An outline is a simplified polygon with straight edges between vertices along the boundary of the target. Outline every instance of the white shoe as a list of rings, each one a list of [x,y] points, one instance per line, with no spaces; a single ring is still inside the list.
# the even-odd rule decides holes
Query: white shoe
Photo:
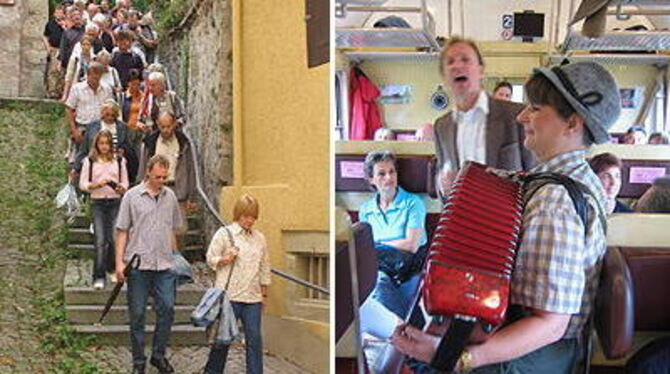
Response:
[[[91,235],[94,235],[95,234],[94,230],[94,226],[92,222],[89,226],[89,231]]]
[[[96,279],[93,284],[93,288],[97,290],[101,290],[104,288],[105,284],[104,279]]]

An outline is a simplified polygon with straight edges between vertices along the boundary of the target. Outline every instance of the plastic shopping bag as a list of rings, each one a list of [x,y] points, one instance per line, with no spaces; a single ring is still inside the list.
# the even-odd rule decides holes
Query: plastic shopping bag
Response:
[[[55,199],[55,201],[57,208],[65,208],[65,214],[71,219],[80,212],[81,205],[77,196],[77,193],[74,187],[71,183],[67,183],[58,193]]]

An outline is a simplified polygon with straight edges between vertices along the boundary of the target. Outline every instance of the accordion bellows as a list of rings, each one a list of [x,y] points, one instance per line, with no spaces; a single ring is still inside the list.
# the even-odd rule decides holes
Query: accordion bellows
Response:
[[[442,210],[428,254],[426,273],[422,290],[424,303],[428,313],[433,315],[473,317],[495,326],[503,322],[508,304],[510,284],[522,218],[522,190],[520,184],[487,172],[485,166],[469,161],[461,170],[453,185],[446,204]]]

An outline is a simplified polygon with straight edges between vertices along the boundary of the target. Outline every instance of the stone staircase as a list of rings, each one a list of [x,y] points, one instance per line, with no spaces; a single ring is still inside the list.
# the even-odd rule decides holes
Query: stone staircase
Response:
[[[89,229],[90,221],[85,215],[78,215],[69,227],[69,250],[78,254],[78,258],[68,261],[64,282],[65,299],[67,319],[75,328],[78,333],[96,335],[98,345],[129,345],[129,332],[127,312],[127,298],[126,284],[122,289],[102,325],[96,324],[114,286],[109,280],[104,290],[93,290],[92,285],[92,267],[94,255],[93,236]],[[196,328],[190,324],[190,314],[206,289],[202,285],[188,284],[178,287],[177,292],[174,323],[172,328],[171,345],[200,345],[205,344],[204,328]],[[201,218],[197,216],[189,216],[188,221],[189,227],[184,239],[182,254],[192,263],[203,260],[206,250]],[[155,319],[155,313],[152,309],[150,297],[146,315],[147,342],[152,340]]]

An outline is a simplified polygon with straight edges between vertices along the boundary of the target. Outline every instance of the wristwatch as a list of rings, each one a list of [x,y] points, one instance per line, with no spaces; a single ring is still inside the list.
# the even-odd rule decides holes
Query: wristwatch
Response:
[[[460,372],[465,373],[469,372],[472,368],[472,356],[468,349],[466,347],[461,354],[459,360],[458,359],[459,364],[457,366]]]

